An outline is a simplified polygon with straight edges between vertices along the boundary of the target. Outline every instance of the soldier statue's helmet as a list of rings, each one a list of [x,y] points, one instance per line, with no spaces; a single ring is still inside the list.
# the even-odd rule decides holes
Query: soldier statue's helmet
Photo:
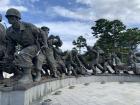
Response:
[[[104,54],[104,52],[99,46],[96,45],[92,47],[100,53],[98,54]]]
[[[5,16],[7,17],[12,16],[14,16],[20,19],[21,19],[21,15],[19,11],[18,10],[14,8],[9,8],[11,9],[8,9]]]
[[[51,29],[47,28],[49,27],[43,26],[40,28],[45,31],[47,30],[48,31]]]
[[[50,39],[54,39],[56,37],[53,35],[51,35],[47,38]]]
[[[76,48],[73,48],[72,51],[73,54],[77,54],[78,52]]]
[[[93,47],[88,45],[87,47],[88,49],[92,49]]]
[[[56,41],[55,44],[59,46],[60,47],[61,47],[63,43],[60,38],[59,36],[55,36]]]

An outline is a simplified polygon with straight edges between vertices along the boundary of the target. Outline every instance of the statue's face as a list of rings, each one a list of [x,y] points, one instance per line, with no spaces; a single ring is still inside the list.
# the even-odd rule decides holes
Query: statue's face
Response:
[[[44,31],[48,36],[49,32],[48,30],[44,30]]]
[[[18,20],[15,16],[9,16],[7,17],[9,24],[16,24]]]
[[[41,27],[41,28],[45,33],[47,36],[49,33],[49,29],[44,27]]]
[[[75,56],[76,55],[79,53],[75,50],[72,50],[72,52]]]

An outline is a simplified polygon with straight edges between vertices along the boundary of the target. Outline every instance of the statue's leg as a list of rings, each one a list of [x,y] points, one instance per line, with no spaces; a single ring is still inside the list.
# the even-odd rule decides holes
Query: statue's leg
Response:
[[[19,66],[18,67],[23,69],[23,74],[19,80],[18,79],[19,83],[29,83],[33,82],[31,74],[31,72],[33,65],[32,59],[36,56],[38,49],[37,51],[37,46],[33,45],[34,46],[29,46],[23,49],[18,53],[15,55],[15,60],[14,61],[15,65]]]
[[[71,71],[72,69],[72,75],[77,76],[78,75],[77,72],[77,66],[75,64],[71,63],[71,68],[72,66]]]
[[[70,76],[71,74],[70,73],[71,69],[71,65],[70,62],[66,61],[65,63],[67,71],[66,75]]]
[[[4,79],[3,72],[2,68],[0,68],[0,80],[3,80]]]
[[[97,66],[101,71],[101,73],[105,73],[105,71],[101,64],[97,64]]]
[[[46,56],[47,61],[50,67],[51,73],[52,73],[52,77],[53,77],[57,78],[58,77],[57,72],[57,68],[56,64],[57,66],[56,61],[54,58],[53,50],[50,48],[48,48],[45,56]]]
[[[41,79],[41,74],[43,63],[45,60],[45,56],[41,53],[37,56],[36,57],[34,66],[35,66],[36,77],[35,75],[34,81],[40,81]]]
[[[49,76],[50,75],[48,71],[49,69],[50,71],[50,68],[48,64],[43,64],[43,66],[42,67],[45,72],[46,73],[41,73],[45,76]]]
[[[4,52],[4,47],[2,46],[0,46],[1,47],[0,50],[0,61],[3,62]],[[3,74],[3,64],[1,64],[2,66],[0,68],[0,80],[3,80],[4,79]]]
[[[115,70],[115,74],[119,74],[120,72],[118,68],[118,67],[113,65],[113,69]]]
[[[66,74],[67,73],[66,70],[66,66],[64,62],[62,60],[61,62],[62,72]]]
[[[92,75],[98,74],[97,73],[96,68],[96,65],[92,65],[91,68],[92,66]]]
[[[105,62],[104,67],[105,71],[108,71],[108,73],[112,74],[112,71],[110,70],[108,62]]]

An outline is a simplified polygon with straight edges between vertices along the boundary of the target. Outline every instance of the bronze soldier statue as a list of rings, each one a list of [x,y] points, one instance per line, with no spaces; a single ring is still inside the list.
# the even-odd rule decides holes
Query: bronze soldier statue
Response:
[[[98,70],[101,70],[101,73],[104,73],[105,72],[104,67],[104,59],[102,54],[104,53],[99,47],[95,46],[94,47],[88,46],[86,45],[87,50],[90,54],[94,54],[95,55],[95,59],[94,57],[90,64],[90,66],[93,71],[93,73],[91,74],[95,75],[97,73],[96,68],[96,67],[100,69]]]
[[[65,59],[66,65],[68,72],[68,74],[71,74],[69,72],[72,71],[72,75],[73,75],[77,76],[78,74],[85,75],[87,74],[87,71],[85,65],[86,65],[82,57],[79,55],[77,50],[76,49],[72,49],[69,53],[68,51]]]
[[[111,55],[112,54],[108,52],[106,55],[105,60],[104,66],[106,67],[104,67],[105,71],[109,71],[107,72],[111,74],[116,72],[115,71],[115,69],[114,71],[113,66]]]
[[[128,54],[128,59],[127,63],[129,67],[130,66],[132,69],[136,61],[136,57],[133,51],[131,49]]]
[[[73,58],[72,55],[73,57],[72,51],[67,51],[65,57],[64,61],[67,69],[67,75],[71,76],[69,75],[71,75],[77,76],[76,69],[77,66],[75,62],[74,64]],[[72,71],[72,74],[71,73]]]
[[[74,63],[75,61],[76,66],[76,70],[77,74],[86,75],[88,74],[85,66],[86,66],[86,64],[83,59],[81,55],[78,53],[77,49],[72,49],[72,58]]]
[[[54,53],[54,57],[57,63],[57,68],[62,76],[62,74],[67,74],[66,69],[66,68],[63,58],[64,54],[60,48],[62,46],[62,42],[59,36],[55,36],[54,41],[55,39],[55,44],[54,42],[55,47],[53,47]]]
[[[45,38],[45,34],[35,26],[34,25],[29,23],[23,22],[20,21],[21,17],[21,16],[20,12],[17,9],[11,8],[9,9],[8,9],[6,13],[6,17],[8,20],[9,24],[11,24],[11,28],[10,26],[7,30],[6,40],[7,38],[7,48],[6,53],[5,60],[8,60],[14,57],[14,61],[13,61],[16,66],[22,71],[23,71],[23,75],[21,77],[18,81],[20,83],[30,83],[34,80],[32,80],[31,71],[33,67],[33,61],[32,63],[33,58],[35,58],[40,50],[41,46],[38,39],[41,37]],[[18,43],[21,47],[21,51],[15,54],[15,48]],[[47,47],[48,47],[44,39],[43,41],[44,45],[42,46]],[[37,72],[40,76],[40,71],[38,71]]]
[[[57,76],[58,78],[57,72],[56,61],[54,57],[54,53],[53,48],[54,40],[53,36],[48,37],[49,32],[49,28],[44,26],[40,28],[45,32],[45,34],[48,38],[47,37],[48,48],[46,49],[45,50],[44,54],[46,59],[46,63],[47,64],[43,65],[43,69],[44,69],[47,75],[49,75],[47,69],[48,69],[52,70],[49,72],[51,72],[51,76],[56,78]]]
[[[6,42],[5,38],[6,32],[5,27],[1,24],[2,20],[2,16],[0,13],[0,58],[1,66],[4,65],[2,64],[5,52],[6,46],[5,40]],[[0,80],[5,78],[3,76],[3,71],[2,66],[0,69]]]

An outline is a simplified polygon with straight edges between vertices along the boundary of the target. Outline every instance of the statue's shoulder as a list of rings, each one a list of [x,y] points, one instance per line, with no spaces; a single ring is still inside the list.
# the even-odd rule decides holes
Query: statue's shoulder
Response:
[[[0,28],[3,30],[5,30],[5,28],[3,24],[1,22],[0,24]]]
[[[9,27],[8,27],[6,31],[6,32],[8,36],[10,32],[11,33],[13,30],[12,26],[11,26]]]
[[[6,30],[3,24],[0,23],[0,32],[1,34],[5,34]]]
[[[36,26],[31,23],[25,22],[21,22],[22,24],[23,25],[27,28],[38,28]]]

